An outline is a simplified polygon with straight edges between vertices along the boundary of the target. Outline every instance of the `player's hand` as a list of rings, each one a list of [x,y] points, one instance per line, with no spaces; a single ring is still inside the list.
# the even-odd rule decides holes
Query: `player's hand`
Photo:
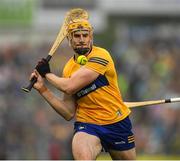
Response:
[[[33,89],[34,88],[39,91],[44,88],[45,88],[44,81],[43,79],[36,69],[35,69],[31,75],[30,77],[30,81],[33,77],[36,77],[37,78],[37,82],[33,85]]]
[[[48,61],[44,58],[42,58],[38,63],[35,68],[39,73],[42,77],[46,77],[44,76],[48,73],[51,73],[50,68]]]

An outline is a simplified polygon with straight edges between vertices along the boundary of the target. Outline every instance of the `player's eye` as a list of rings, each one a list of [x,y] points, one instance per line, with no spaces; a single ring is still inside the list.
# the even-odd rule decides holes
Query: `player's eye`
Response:
[[[82,37],[86,37],[84,38],[88,37],[88,34],[87,33],[82,35],[84,36]]]
[[[79,38],[81,36],[78,34],[74,34],[74,35],[75,38]]]

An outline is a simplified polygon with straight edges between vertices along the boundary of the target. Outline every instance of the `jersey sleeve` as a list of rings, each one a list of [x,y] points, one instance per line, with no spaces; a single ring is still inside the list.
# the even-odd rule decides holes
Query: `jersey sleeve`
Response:
[[[109,65],[110,61],[107,55],[102,53],[97,54],[95,56],[95,54],[88,58],[88,61],[85,66],[86,67],[103,75],[104,75],[104,74],[106,71]]]

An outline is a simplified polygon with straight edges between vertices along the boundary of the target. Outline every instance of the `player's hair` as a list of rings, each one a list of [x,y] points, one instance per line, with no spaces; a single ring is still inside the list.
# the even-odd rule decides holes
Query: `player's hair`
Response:
[[[70,41],[72,38],[72,33],[76,31],[83,30],[87,30],[91,33],[89,34],[92,34],[93,28],[89,21],[88,22],[89,16],[89,15],[87,11],[83,9],[79,8],[77,9],[75,9],[74,12],[75,14],[71,14],[70,18],[71,17],[70,19],[69,17],[69,22],[67,26],[67,37]],[[72,13],[72,11],[70,12]],[[79,16],[80,15],[82,16]]]

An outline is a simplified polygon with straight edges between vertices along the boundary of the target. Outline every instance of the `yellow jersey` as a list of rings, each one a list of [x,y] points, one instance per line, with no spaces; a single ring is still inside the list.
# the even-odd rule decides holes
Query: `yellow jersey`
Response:
[[[87,68],[99,73],[98,78],[75,94],[76,104],[77,102],[76,116],[76,120],[81,122],[90,123],[101,125],[111,124],[119,121],[127,117],[130,113],[130,109],[124,105],[118,86],[117,79],[117,74],[114,65],[114,63],[109,53],[104,49],[99,47],[93,46],[92,51],[87,55],[88,62],[84,66]],[[67,63],[64,68],[63,73],[63,77],[71,77],[71,75],[81,67],[74,59],[73,56]]]

